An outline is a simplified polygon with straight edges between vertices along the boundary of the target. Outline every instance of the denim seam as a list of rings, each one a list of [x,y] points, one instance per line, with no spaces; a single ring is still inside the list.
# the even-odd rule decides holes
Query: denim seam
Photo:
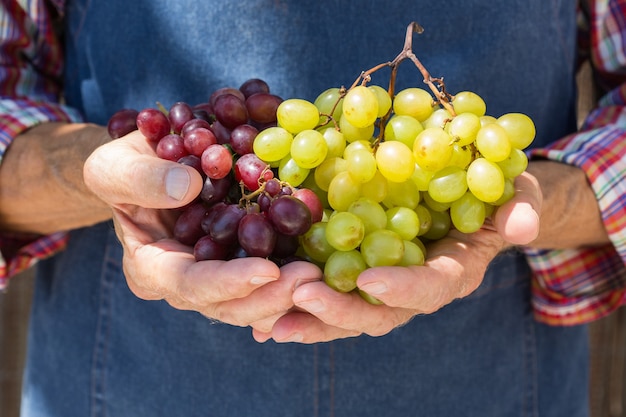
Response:
[[[524,354],[524,371],[526,383],[526,388],[523,394],[523,415],[529,417],[538,417],[538,374],[537,357],[536,344],[537,344],[534,320],[529,314],[525,321],[524,342],[523,350]]]

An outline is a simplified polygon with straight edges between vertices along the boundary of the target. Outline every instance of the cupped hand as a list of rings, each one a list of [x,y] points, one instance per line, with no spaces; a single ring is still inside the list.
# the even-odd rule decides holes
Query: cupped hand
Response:
[[[322,279],[318,269],[307,263],[296,263],[280,270],[273,262],[259,258],[246,258],[229,261],[195,261],[192,249],[174,240],[171,233],[175,218],[173,209],[184,206],[194,200],[201,191],[202,179],[195,169],[156,157],[154,149],[138,131],[99,147],[87,160],[84,167],[84,178],[89,189],[112,208],[116,233],[123,247],[123,267],[129,288],[138,297],[149,300],[163,299],[177,309],[194,310],[212,319],[239,326],[246,326],[256,322],[259,328],[269,328],[279,316],[293,307],[292,294],[295,288],[303,282]]]
[[[501,251],[514,245],[528,244],[536,238],[539,232],[539,215],[542,203],[542,196],[537,181],[529,174],[525,173],[516,180],[516,196],[497,210],[492,220],[480,230],[471,234],[465,234],[452,230],[447,237],[428,246],[428,258],[423,266],[399,267],[375,267],[362,272],[357,281],[358,288],[383,302],[383,305],[373,305],[365,301],[356,293],[338,293],[322,282],[305,283],[294,290],[293,300],[297,308],[277,320],[270,331],[254,328],[253,335],[257,341],[262,342],[272,339],[278,342],[293,342],[312,343],[357,336],[363,334],[378,336],[386,334],[409,321],[416,315],[432,313],[453,301],[471,294],[481,283],[488,265]]]

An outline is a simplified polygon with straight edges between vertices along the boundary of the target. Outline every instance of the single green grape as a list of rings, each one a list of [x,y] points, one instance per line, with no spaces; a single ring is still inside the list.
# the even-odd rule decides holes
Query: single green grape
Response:
[[[318,187],[324,191],[328,191],[331,182],[339,172],[347,171],[347,162],[345,159],[338,157],[334,157],[324,160],[321,164],[315,168],[313,176]]]
[[[278,175],[281,180],[288,182],[291,186],[296,187],[300,185],[307,177],[309,174],[310,170],[306,168],[302,168],[290,155],[288,155],[280,161],[278,169]]]
[[[404,247],[404,251],[403,255],[401,259],[397,264],[399,266],[424,265],[425,261],[425,255],[423,251],[419,245],[413,241],[404,240],[403,243]]]
[[[447,211],[449,208],[451,203],[449,203],[439,202],[433,199],[428,192],[424,192],[420,195],[422,196],[422,200],[426,206],[430,209],[434,211],[440,212]]]
[[[513,148],[511,152],[507,158],[501,161],[497,162],[497,164],[501,169],[506,179],[507,178],[514,178],[519,175],[525,171],[528,165],[528,158],[525,153],[521,150],[517,148]]]
[[[422,122],[424,129],[433,128],[439,128],[446,129],[448,124],[452,119],[452,115],[447,109],[443,108],[439,108],[434,111],[426,120]]]
[[[470,112],[458,114],[453,118],[447,126],[448,133],[457,141],[456,143],[460,146],[465,146],[473,143],[476,138],[476,136],[481,127],[480,117],[475,114]]]
[[[326,141],[321,133],[315,130],[303,130],[295,136],[291,144],[290,152],[291,156],[298,165],[303,168],[310,169],[315,168],[325,160],[328,152],[328,146]]]
[[[413,209],[418,205],[421,199],[421,195],[414,182],[409,179],[409,180],[402,182],[388,182],[388,192],[387,196],[383,201],[384,205],[389,208],[399,206],[405,207]]]
[[[326,239],[330,245],[339,251],[347,251],[355,249],[360,245],[365,235],[365,227],[362,220],[356,215],[350,212],[344,211],[339,212],[335,212],[327,222],[326,231]]]
[[[451,103],[454,109],[457,114],[465,113],[467,112],[472,113],[480,117],[485,115],[486,111],[486,105],[483,99],[477,94],[473,92],[469,91],[463,91],[456,94],[453,98]]]
[[[328,149],[326,158],[338,157],[342,156],[346,146],[346,141],[343,133],[333,127],[328,127],[320,130],[327,144]]]
[[[336,251],[328,242],[326,238],[326,230],[327,222],[317,222],[312,224],[309,230],[299,238],[300,244],[307,255],[314,260],[322,263],[326,262],[332,253]]]
[[[280,127],[282,127],[293,134],[296,134],[304,130],[315,128],[319,122],[320,117],[318,108],[312,103],[306,100],[293,98],[285,100],[279,105],[276,112],[277,122]]]
[[[384,131],[385,140],[389,141],[392,140],[396,140],[406,144],[411,149],[413,148],[413,144],[418,134],[422,132],[424,129],[421,123],[413,117],[405,115],[394,115],[389,120]]]
[[[402,259],[404,252],[404,244],[402,239],[398,234],[393,231],[385,229],[379,229],[365,236],[361,244],[360,252],[365,262],[369,267],[386,266],[391,266],[397,264]]]
[[[361,195],[361,183],[357,182],[350,174],[348,171],[341,171],[330,182],[328,190],[328,200],[330,207],[337,211],[346,211],[352,202],[356,201]]]
[[[351,250],[349,251],[337,251],[330,255],[324,266],[324,282],[329,286],[339,292],[349,292],[357,288],[356,282],[360,273],[367,269],[367,265],[358,250]]]
[[[371,180],[377,172],[377,164],[376,159],[371,151],[364,149],[360,149],[349,153],[346,159],[347,163],[347,170],[354,179],[361,183],[365,183]]]
[[[413,175],[411,176],[411,180],[415,183],[419,191],[427,191],[429,186],[430,181],[434,175],[435,171],[429,171],[424,169],[416,163]]]
[[[478,150],[483,157],[493,162],[498,162],[507,158],[511,152],[511,144],[506,130],[496,123],[493,123],[481,128],[477,134],[475,143]]]
[[[473,154],[472,149],[468,146],[460,146],[456,143],[454,143],[452,151],[452,156],[449,162],[449,165],[456,166],[463,169],[466,169],[473,159]]]
[[[291,148],[291,144],[294,136],[285,129],[281,127],[270,127],[258,133],[253,142],[253,151],[260,159],[266,162],[275,161],[279,161],[289,154]]]
[[[448,166],[435,173],[429,184],[428,193],[433,200],[442,203],[450,203],[460,198],[468,189],[466,178],[466,171],[460,167],[454,166]]]
[[[418,216],[420,222],[418,234],[417,236],[421,236],[427,233],[430,229],[432,225],[433,221],[431,213],[425,205],[420,203],[415,209]]]
[[[499,199],[504,194],[504,176],[501,170],[496,163],[490,161],[484,158],[477,158],[468,166],[466,177],[469,190],[480,200],[484,202],[491,203]]]
[[[414,143],[413,152],[416,162],[423,170],[436,172],[448,165],[452,157],[453,145],[453,141],[451,136],[441,128],[427,128],[418,135]]]
[[[438,211],[430,210],[432,220],[432,224],[429,230],[421,236],[422,238],[433,241],[439,240],[447,235],[451,227],[451,221],[450,216],[448,211]]]
[[[377,85],[371,85],[367,88],[374,93],[377,99],[378,105],[378,110],[377,117],[379,118],[384,116],[388,113],[391,108],[392,104],[392,100],[387,90]]]
[[[367,182],[362,184],[361,191],[362,196],[370,199],[379,203],[385,200],[385,199],[389,193],[389,183],[385,177],[377,170],[372,179]]]
[[[335,120],[339,120],[342,113],[343,98],[340,98],[341,93],[340,88],[332,87],[319,94],[313,103],[317,108],[320,114],[331,116]],[[327,118],[326,116],[320,116],[320,123],[325,123]]]
[[[451,204],[450,211],[450,216],[452,223],[456,229],[464,233],[472,233],[480,229],[484,223],[485,219],[485,208],[484,203],[477,198],[469,191],[460,198]]]
[[[365,235],[379,229],[385,229],[387,225],[387,216],[384,208],[377,202],[366,197],[360,197],[349,206],[348,211],[349,212],[359,217],[363,221]]]
[[[415,160],[411,149],[402,142],[394,141],[387,141],[380,143],[376,151],[376,160],[378,168],[382,175],[390,181],[401,182],[408,180],[411,176],[415,168]]]
[[[416,238],[420,230],[420,222],[416,211],[413,210],[406,207],[397,206],[397,207],[390,208],[385,212],[387,219],[386,229],[395,232],[404,240],[410,240]]]
[[[497,119],[496,123],[504,128],[508,135],[512,146],[518,149],[524,149],[530,145],[534,139],[536,134],[536,131],[534,123],[530,117],[521,113],[509,113],[501,116]]]
[[[360,128],[355,126],[344,117],[342,116],[339,121],[339,126],[340,130],[343,134],[346,142],[352,142],[360,140],[368,141],[373,137],[375,129],[374,124],[368,125],[364,127]]]
[[[379,106],[377,96],[372,90],[365,86],[361,85],[349,89],[343,100],[343,111],[342,115],[349,123],[357,128],[364,128],[374,124],[378,116]]]
[[[398,115],[407,115],[413,117],[421,122],[427,119],[434,112],[434,101],[430,93],[423,89],[415,87],[411,87],[402,90],[396,94],[392,105],[394,113]]]

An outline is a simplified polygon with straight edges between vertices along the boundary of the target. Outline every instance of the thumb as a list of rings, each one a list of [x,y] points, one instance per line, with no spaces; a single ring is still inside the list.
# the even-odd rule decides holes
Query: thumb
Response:
[[[84,165],[83,171],[85,183],[90,190],[109,205],[114,206],[125,204],[130,204],[146,208],[163,209],[181,207],[194,200],[199,194],[202,188],[202,179],[200,175],[194,168],[159,158],[143,136],[136,131],[124,137],[117,139],[99,147],[90,155]]]
[[[543,199],[540,187],[536,178],[529,173],[525,172],[515,179],[515,184],[516,192],[513,198],[498,208],[495,214],[493,223],[496,229],[505,241],[515,245],[525,245],[535,240],[539,236],[540,222],[540,216]]]

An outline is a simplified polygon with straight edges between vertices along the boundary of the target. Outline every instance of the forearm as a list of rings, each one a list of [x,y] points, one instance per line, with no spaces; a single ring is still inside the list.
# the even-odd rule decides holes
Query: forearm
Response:
[[[86,226],[111,218],[110,209],[86,188],[83,181],[83,163],[94,149],[110,139],[104,127],[88,124],[44,123],[28,130],[16,137],[4,156],[0,168],[0,230],[44,234]]]
[[[543,197],[543,202],[540,214],[540,222],[539,235],[529,246],[539,249],[568,249],[601,245],[611,243],[603,223],[597,198],[592,189],[584,172],[577,167],[559,162],[544,160],[530,161],[527,171],[537,178]]]

